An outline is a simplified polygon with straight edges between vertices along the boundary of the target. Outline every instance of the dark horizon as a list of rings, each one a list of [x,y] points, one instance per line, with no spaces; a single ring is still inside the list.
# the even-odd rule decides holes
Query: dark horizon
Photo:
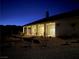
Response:
[[[47,17],[45,15],[46,10],[47,11],[48,11],[50,16],[51,16],[65,12],[77,9],[79,9],[79,1],[75,0],[62,0],[64,1],[60,0],[61,1],[57,0],[37,0],[39,1],[35,0],[0,0],[1,2],[0,9],[1,7],[0,12],[1,10],[0,14],[1,12],[0,19],[0,25],[18,25],[23,26],[21,25],[27,24],[33,21],[39,20],[39,19]]]

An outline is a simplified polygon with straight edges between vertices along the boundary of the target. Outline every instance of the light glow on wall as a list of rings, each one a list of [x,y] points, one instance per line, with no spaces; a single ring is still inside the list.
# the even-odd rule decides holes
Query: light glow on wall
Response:
[[[38,24],[38,30],[37,35],[40,36],[44,36],[44,24]]]
[[[26,31],[23,32],[27,33],[27,36],[44,36],[44,35],[48,37],[56,37],[56,34],[55,34],[55,22],[51,22],[51,23],[46,23],[45,27],[44,24],[36,24],[36,25],[27,26],[22,28],[26,28]],[[45,34],[44,34],[44,31],[45,31]],[[26,32],[27,31],[27,32]]]
[[[31,36],[32,34],[32,27],[31,26],[27,26],[27,35]]]
[[[25,25],[23,28],[23,33],[27,33],[27,27]]]
[[[46,36],[51,37],[56,37],[55,30],[55,22],[51,23],[47,23],[46,26]]]
[[[36,25],[32,25],[32,36],[36,36],[37,28],[36,30]]]

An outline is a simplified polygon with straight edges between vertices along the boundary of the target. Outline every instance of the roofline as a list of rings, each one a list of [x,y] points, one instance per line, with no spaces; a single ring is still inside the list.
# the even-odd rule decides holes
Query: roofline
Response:
[[[52,18],[53,20],[49,20],[51,21],[56,20],[54,19],[59,19],[67,17],[66,18],[68,17],[79,16],[79,8],[78,10],[74,10],[66,12],[52,16],[45,18],[40,19],[30,23],[29,23],[22,26],[27,26],[35,24],[44,22],[45,21],[50,21],[48,20]]]

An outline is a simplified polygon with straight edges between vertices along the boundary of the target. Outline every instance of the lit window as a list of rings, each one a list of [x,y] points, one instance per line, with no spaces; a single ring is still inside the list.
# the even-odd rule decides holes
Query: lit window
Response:
[[[46,26],[46,35],[50,37],[51,35],[51,37],[55,37],[55,23],[47,23]]]

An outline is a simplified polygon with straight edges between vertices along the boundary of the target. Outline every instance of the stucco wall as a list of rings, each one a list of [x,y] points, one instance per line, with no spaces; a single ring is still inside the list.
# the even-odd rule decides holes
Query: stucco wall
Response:
[[[79,16],[75,16],[77,17],[74,17],[63,19],[56,21],[56,36],[66,36],[64,35],[68,36],[72,36],[74,34],[79,36]],[[75,24],[75,25],[74,26],[74,24]]]
[[[76,35],[74,36],[79,36],[79,16],[75,16],[77,17],[66,18],[62,19],[57,19],[59,20],[54,21],[56,25],[55,26],[55,33],[56,37],[59,36],[71,36]],[[46,34],[47,37],[47,33],[45,33],[44,33],[46,29],[44,26],[44,24],[43,22],[41,27],[37,26],[39,28],[35,28],[38,30],[32,31],[33,33],[29,34],[28,28],[27,30],[24,30],[24,33],[27,33],[27,35],[31,35],[32,34],[36,36],[42,36],[40,35],[44,36],[44,34]],[[44,23],[46,24],[50,23],[48,22]],[[39,24],[34,24],[37,25],[41,25]],[[45,29],[42,28],[43,26],[44,28]],[[37,31],[37,34],[34,33],[36,33]],[[51,23],[53,23],[52,21]],[[26,25],[26,27],[27,27],[27,26]],[[34,27],[33,26],[33,28],[34,28]],[[32,28],[32,30],[33,30],[33,29]]]

